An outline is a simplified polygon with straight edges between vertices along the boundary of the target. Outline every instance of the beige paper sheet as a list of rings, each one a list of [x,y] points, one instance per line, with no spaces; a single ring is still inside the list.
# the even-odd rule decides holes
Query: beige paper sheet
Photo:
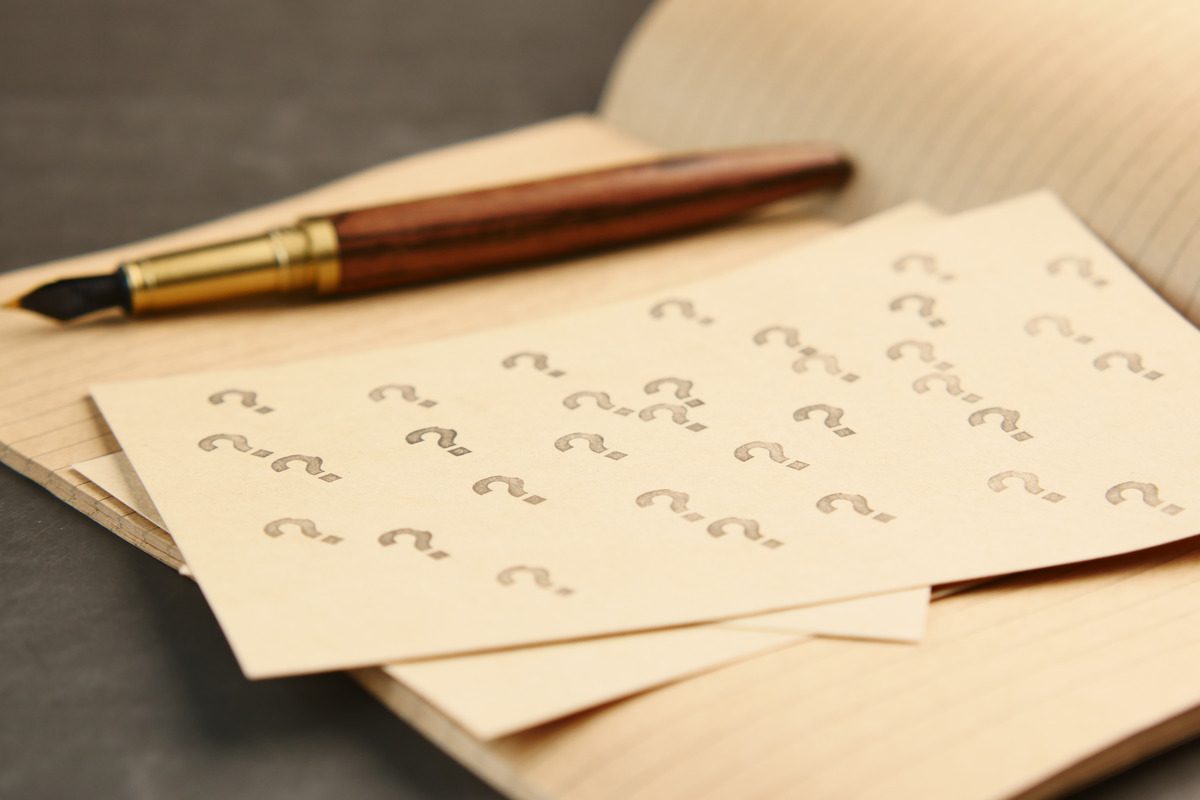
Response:
[[[556,638],[572,638],[576,636],[612,633],[632,628],[643,628],[656,627],[657,623],[630,625],[624,622],[614,626],[612,622],[602,622],[598,628],[595,623],[584,623],[582,628],[578,619],[561,619],[559,631],[548,636],[543,633],[537,633],[537,614],[519,615],[510,620],[528,632],[515,639],[505,638],[503,627],[488,623],[483,617],[469,610],[481,598],[464,597],[460,601],[460,613],[465,617],[476,617],[473,628],[477,630],[488,629],[486,637],[474,644],[474,634],[459,630],[445,631],[438,635],[445,641],[454,642],[449,647],[440,644],[435,647],[455,651],[466,651],[489,647],[499,647],[533,642]],[[161,483],[151,491],[162,508],[164,492],[167,504],[183,495],[193,499],[187,504],[192,510],[180,509],[186,522],[189,516],[192,521],[204,520],[200,523],[206,527],[216,524],[206,511],[211,506],[195,503],[196,492],[214,497],[220,496],[224,501],[219,505],[227,511],[237,508],[259,513],[254,507],[256,498],[268,496],[271,491],[252,487],[238,478],[225,488],[203,487],[201,481],[203,469],[194,469],[190,467],[171,471],[171,475],[182,480],[178,481],[168,480],[165,489]],[[337,623],[333,627],[341,630],[336,635],[347,649],[335,659],[353,658],[355,664],[359,661],[380,661],[442,654],[438,648],[433,651],[409,650],[394,651],[391,658],[386,657],[388,647],[394,647],[386,636],[375,635],[369,628],[353,625],[347,626]],[[267,425],[268,429],[278,431],[280,425],[286,425],[288,418],[281,410],[277,410],[264,402],[250,405],[250,395],[235,393],[212,395],[205,404],[210,410],[223,411],[236,408],[245,412],[241,417],[251,416]],[[752,628],[759,631],[786,630],[801,632],[810,632],[814,621],[810,609],[799,609],[779,612],[753,621]],[[404,530],[399,539],[378,540],[380,545],[389,546],[398,541],[410,546],[420,553],[429,555],[434,562],[442,561],[444,551],[436,547],[436,540],[425,534],[432,527],[427,525],[414,532],[411,526],[388,525],[375,534],[391,530]],[[857,631],[866,629],[868,635],[875,636],[882,633],[889,638],[893,638],[889,631],[893,625],[886,610],[887,601],[867,603],[860,607],[883,611],[884,615],[877,621],[852,612],[848,618],[839,620],[839,624]],[[915,207],[887,215],[877,221],[870,223],[870,227],[880,232],[887,230],[898,230],[930,219],[930,212],[922,208]],[[699,616],[691,612],[667,611],[669,616],[661,617],[662,611],[649,606],[637,615],[649,614],[651,619],[664,619],[666,624],[698,622],[710,619],[739,615],[736,611],[732,614],[723,612],[727,607],[723,600],[718,600],[713,607],[722,611],[718,613],[702,612]],[[308,562],[307,568],[295,562],[286,567],[281,566],[280,580],[286,584],[292,583],[293,576],[311,568],[314,563],[313,558],[320,559],[323,551],[312,551],[294,550],[292,556]],[[274,527],[259,525],[254,526],[268,534],[267,538],[279,540],[290,531],[294,537],[304,533],[310,535],[318,534],[316,528],[300,528],[305,523],[293,523],[281,522]],[[329,658],[329,645],[324,637],[313,640],[307,636],[301,636],[308,642],[301,648],[324,654],[316,656],[317,661],[307,668],[324,668],[335,665],[322,660]],[[293,485],[293,490],[299,495],[307,494],[306,489],[329,486],[341,488],[340,476],[328,470],[325,477],[331,477],[333,481],[307,482]],[[337,509],[337,513],[348,514],[357,521],[369,504],[364,498],[348,500],[346,506]],[[913,630],[909,601],[902,596],[898,607],[900,611],[900,623],[904,636]],[[513,580],[530,579],[537,585],[548,581],[540,574],[542,568],[526,569],[522,567],[515,570]],[[242,578],[247,584],[243,587],[252,594],[260,590],[257,584],[262,577],[262,572],[256,569],[242,574]],[[345,537],[338,533],[330,534],[323,531],[317,539],[328,545],[339,546]],[[368,393],[370,401],[363,403],[378,409],[384,409],[386,397],[373,391]],[[270,647],[275,653],[275,658],[282,657],[286,662],[296,656],[288,647]],[[203,452],[215,454],[222,444],[222,436],[210,442],[206,441],[202,447]],[[303,516],[277,513],[272,515],[274,520],[288,520],[295,519],[312,520],[313,515]],[[414,406],[423,410],[436,407],[435,403],[416,398],[412,401]],[[453,498],[449,498],[445,508],[427,508],[428,512],[438,514],[457,506]],[[272,471],[287,467],[277,459],[282,454],[277,453],[266,460],[271,463]],[[415,641],[420,648],[420,639],[396,632],[392,637],[402,637],[407,642],[406,647],[411,647]],[[408,483],[417,476],[405,470],[395,476],[400,480]],[[508,581],[501,572],[492,571],[495,579],[488,582],[494,586],[499,581],[502,585]],[[353,576],[348,569],[343,567],[343,582],[358,583],[358,579]],[[289,625],[278,618],[270,621],[270,627],[281,630]],[[203,574],[205,568],[197,566],[195,557],[189,557],[189,565],[199,574]],[[249,607],[242,600],[232,604],[237,607],[235,613],[240,614]],[[610,612],[601,607],[596,607],[592,611],[602,619]],[[560,457],[569,456],[568,451],[554,448],[549,451]],[[292,419],[303,418],[304,413],[298,408],[292,408]],[[477,518],[480,524],[494,525],[495,522],[485,516]],[[748,612],[758,611],[763,607],[756,604],[752,606],[741,606]],[[156,423],[139,411],[139,415],[148,423],[147,430]],[[415,501],[409,491],[402,503],[409,504]],[[228,523],[226,530],[236,531],[238,526]],[[357,358],[353,356],[340,356],[336,361]],[[779,607],[787,603],[772,603],[767,607]],[[451,573],[452,579],[462,579],[462,575]],[[246,502],[239,503],[237,499],[240,492]],[[374,489],[367,494],[376,497],[380,496]],[[798,475],[800,471],[788,469],[789,474]],[[574,525],[576,521],[568,519],[563,524]],[[247,673],[256,674],[254,668],[248,666]],[[764,537],[764,542],[773,544],[775,540]],[[368,551],[367,559],[379,558]],[[537,496],[531,493],[527,499],[539,500]],[[919,590],[916,596],[924,598],[924,590]],[[153,488],[156,480],[152,478],[148,482]],[[178,530],[179,524],[171,525],[172,530]],[[236,439],[235,445],[241,448],[240,439]],[[561,587],[549,587],[557,593]],[[373,654],[369,656],[357,655],[364,652]],[[172,422],[171,426],[178,432],[179,428]],[[572,590],[568,586],[562,597]],[[314,499],[320,496],[319,492],[309,498]],[[250,453],[253,457],[255,452],[265,452],[259,449]],[[276,556],[284,554],[276,548]],[[538,511],[545,510],[538,502]],[[322,578],[321,585],[329,585]],[[440,587],[441,594],[445,594],[444,587]],[[201,577],[201,584],[205,586],[205,580]],[[605,463],[617,463],[607,459]],[[255,466],[267,466],[264,462]],[[382,562],[374,561],[376,567]],[[323,526],[328,530],[328,525],[323,522]],[[483,337],[490,338],[490,332]],[[401,399],[408,396],[401,393]],[[344,587],[345,592],[353,590]],[[656,599],[655,605],[662,605]],[[261,409],[269,409],[263,414]],[[336,617],[341,612],[333,612]],[[475,491],[481,491],[477,485]],[[348,548],[342,547],[342,553]],[[139,434],[132,434],[136,439]],[[393,553],[402,548],[396,548]],[[282,476],[281,472],[275,474]]]
[[[916,642],[923,636],[926,613],[931,593],[928,588],[907,590],[733,619],[717,625],[728,630],[762,631],[896,642]],[[126,505],[165,530],[166,526],[128,459],[122,451],[74,465],[73,469]]]
[[[268,675],[678,624],[1109,555],[1195,533],[1195,501],[1185,495],[1196,458],[1178,443],[1197,427],[1185,410],[1200,381],[1188,357],[1195,334],[1050,198],[1034,196],[911,233],[840,234],[730,276],[594,311],[410,348],[257,370],[97,387],[93,394],[189,559],[248,674]],[[743,444],[778,441],[804,442],[802,471],[777,458],[744,459]],[[704,406],[650,403],[648,378],[685,375],[675,399],[704,398]],[[1080,331],[1063,354],[1043,328],[1045,314],[1068,315]],[[402,567],[375,546],[376,536],[400,528],[412,541]],[[1073,278],[1059,262],[1087,257],[1112,291]],[[395,621],[389,609],[440,591],[440,607]],[[573,430],[603,435],[603,452],[553,446]],[[273,412],[205,399],[231,388],[251,392]],[[319,536],[282,536],[271,520],[318,520]],[[381,386],[399,382],[415,387],[415,398],[370,400]],[[525,350],[548,354],[547,364],[521,364],[510,357]],[[1154,423],[1164,411],[1178,418],[1171,432]],[[295,592],[297,574],[324,591]],[[308,456],[310,474],[293,468],[294,455]],[[1118,291],[1127,316],[1115,320],[1112,305]],[[197,505],[196,497],[221,497],[221,504]]]
[[[722,623],[401,664],[384,667],[388,674],[419,692],[477,737],[490,740],[595,706],[816,635],[913,643],[923,635],[930,590],[919,589],[773,613]],[[124,453],[116,453],[73,466],[75,470],[148,519],[166,527]]]

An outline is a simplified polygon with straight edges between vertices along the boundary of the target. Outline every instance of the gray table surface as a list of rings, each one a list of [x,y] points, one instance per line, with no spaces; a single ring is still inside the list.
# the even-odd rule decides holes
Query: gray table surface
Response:
[[[594,106],[608,67],[647,0],[458,0],[220,1],[214,2],[0,0],[0,269],[4,270],[130,241],[253,206],[398,156]],[[0,468],[0,797],[357,798],[492,798],[498,796],[340,674],[251,683],[243,679],[198,589],[13,472]],[[1200,795],[1200,745],[1191,743],[1082,793],[1093,800],[1143,797],[1180,798]]]

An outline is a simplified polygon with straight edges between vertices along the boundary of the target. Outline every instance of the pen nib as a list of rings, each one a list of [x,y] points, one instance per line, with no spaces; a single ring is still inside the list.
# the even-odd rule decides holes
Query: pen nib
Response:
[[[39,287],[26,294],[7,303],[7,307],[29,310],[60,321],[67,321],[89,313],[116,306],[128,307],[128,290],[120,271],[111,274],[59,280]]]

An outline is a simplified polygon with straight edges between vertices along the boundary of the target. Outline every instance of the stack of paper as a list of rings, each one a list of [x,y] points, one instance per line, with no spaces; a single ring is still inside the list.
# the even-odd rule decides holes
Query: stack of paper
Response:
[[[1200,422],[1189,409],[1200,385],[1193,330],[1049,195],[1040,193],[947,219],[907,206],[730,274],[615,305],[414,346],[257,368],[95,386],[93,396],[125,452],[75,468],[148,517],[157,509],[220,620],[247,675],[261,677],[379,664],[479,737],[498,736],[816,634],[882,640],[878,647],[918,646],[930,587],[1127,552],[1197,534],[1195,481]]]

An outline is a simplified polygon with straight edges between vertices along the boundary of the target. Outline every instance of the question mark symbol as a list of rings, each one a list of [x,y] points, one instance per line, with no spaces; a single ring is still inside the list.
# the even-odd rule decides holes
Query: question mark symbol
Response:
[[[408,444],[417,444],[423,441],[430,433],[438,435],[437,443],[440,448],[447,449],[451,455],[458,456],[470,453],[470,449],[460,446],[451,448],[456,442],[457,431],[438,427],[428,427],[415,430],[406,435],[405,440]]]
[[[504,586],[511,586],[515,584],[519,574],[530,574],[535,584],[540,588],[547,589],[554,587],[547,569],[539,567],[531,567],[520,565],[502,570],[497,576],[497,581]],[[555,590],[555,594],[562,596],[570,596],[573,592],[572,588],[560,587]]]
[[[409,385],[391,384],[387,384],[375,388],[370,391],[368,395],[371,400],[378,402],[384,400],[387,393],[390,390],[398,391],[403,399],[409,402],[417,402],[419,399],[416,393],[415,388]],[[417,404],[423,407],[432,407],[437,405],[437,402],[433,400],[422,400]]]
[[[1062,256],[1047,263],[1046,267],[1048,274],[1057,275],[1064,269],[1074,269],[1080,278],[1087,280],[1091,279],[1093,275],[1091,260],[1080,256]],[[1090,281],[1097,288],[1107,285],[1107,281],[1100,277]]]
[[[921,269],[926,273],[948,282],[954,279],[954,275],[950,274],[939,273],[936,258],[928,254],[912,253],[899,257],[893,264],[893,268],[896,272],[905,273],[909,267],[916,267]]]
[[[208,401],[212,404],[217,405],[223,404],[227,395],[241,395],[241,405],[248,408],[255,408],[257,401],[257,394],[251,391],[234,389],[228,389],[213,394],[208,397]],[[271,413],[274,409],[268,406],[257,406],[256,413],[264,414]]]
[[[801,374],[807,372],[807,363],[814,359],[821,361],[824,365],[826,374],[839,375],[842,371],[835,356],[820,353],[814,349],[809,348],[804,351],[802,356],[792,364],[793,371]],[[853,373],[847,373],[841,377],[844,381],[853,382],[857,380],[859,376]]]
[[[1040,485],[1038,478],[1034,473],[1011,470],[992,475],[987,481],[987,486],[996,492],[1003,492],[1007,487],[1006,481],[1010,479],[1015,478],[1021,481],[1026,492],[1035,495],[1041,494],[1044,490]],[[1055,503],[1061,501],[1065,496],[1055,492],[1049,492],[1042,499]]]
[[[922,361],[928,363],[933,363],[936,359],[933,346],[931,342],[908,339],[891,345],[885,352],[889,359],[898,360],[905,356],[907,349],[911,347],[916,349],[918,358]],[[943,371],[954,366],[947,362],[938,362],[933,368]]]
[[[642,421],[652,421],[660,411],[667,411],[670,415],[673,422],[680,425],[688,424],[687,410],[684,406],[673,404],[660,403],[642,409],[638,415]],[[687,429],[694,432],[705,430],[707,426],[697,422],[685,425]]]
[[[229,441],[235,449],[241,452],[245,452],[257,457],[266,457],[273,454],[273,451],[260,449],[254,450],[244,435],[219,433],[205,437],[198,442],[198,447],[203,450],[211,452],[217,449],[217,441]]]
[[[263,529],[264,533],[271,537],[276,538],[284,534],[283,526],[294,526],[306,537],[317,539],[325,543],[334,544],[343,541],[342,537],[333,535],[325,536],[317,529],[313,520],[298,518],[280,518],[266,524]]]
[[[1105,494],[1106,500],[1113,505],[1118,505],[1125,501],[1124,493],[1131,490],[1141,493],[1143,502],[1150,507],[1157,507],[1162,503],[1158,488],[1155,484],[1132,481],[1126,481],[1110,487]],[[1160,509],[1164,513],[1174,516],[1185,509],[1174,504],[1169,504]]]
[[[966,402],[974,403],[982,399],[979,395],[972,393],[963,394],[960,378],[952,374],[932,373],[918,377],[911,386],[916,393],[928,393],[931,381],[940,381],[945,385],[947,393],[952,396],[962,395],[961,399]]]
[[[1093,365],[1097,370],[1104,371],[1110,368],[1112,359],[1119,359],[1124,360],[1129,371],[1135,373],[1140,373],[1145,367],[1139,354],[1131,352],[1111,351],[1102,354],[1093,360]],[[1149,380],[1156,380],[1164,375],[1160,372],[1150,371],[1141,376]]]
[[[596,391],[579,391],[565,397],[562,402],[565,407],[572,410],[580,408],[582,398],[589,398],[593,400],[598,408],[602,410],[614,410],[616,414],[623,416],[631,414],[633,409],[625,407],[618,408],[606,392]]]
[[[638,496],[635,501],[639,507],[651,507],[659,497],[667,497],[670,501],[670,509],[677,514],[682,514],[684,519],[688,521],[696,521],[704,518],[701,514],[689,511],[687,504],[690,498],[687,493],[664,489],[659,489],[646,492]]]
[[[386,547],[394,545],[400,536],[411,536],[413,540],[413,546],[415,550],[423,552],[432,559],[439,560],[450,556],[447,552],[432,549],[432,533],[428,531],[406,528],[402,528],[385,532],[378,537],[379,544]]]
[[[912,293],[898,297],[889,303],[889,309],[895,312],[903,310],[911,301],[916,302],[918,315],[925,319],[931,327],[938,327],[944,325],[945,321],[940,318],[932,317],[935,300],[925,295]]]
[[[271,464],[271,468],[277,472],[287,471],[293,462],[302,462],[305,466],[305,470],[309,475],[320,476],[322,481],[329,482],[340,480],[341,476],[331,473],[321,474],[324,472],[322,459],[318,457],[295,454],[278,458]]]
[[[563,452],[573,449],[573,441],[582,440],[588,443],[588,447],[593,453],[606,454],[606,458],[617,460],[626,457],[626,453],[613,450],[608,452],[602,435],[577,432],[559,437],[554,443],[555,448]]]
[[[814,404],[796,410],[793,415],[794,421],[807,421],[814,412],[820,412],[825,414],[824,425],[840,437],[854,435],[855,431],[847,427],[838,427],[844,415],[843,409],[826,404]]]
[[[1026,322],[1024,329],[1030,336],[1037,336],[1041,332],[1043,323],[1050,323],[1064,337],[1070,337],[1075,333],[1067,318],[1059,315],[1044,314],[1032,318]],[[1080,335],[1074,338],[1077,343],[1087,344],[1092,341],[1092,336]]]
[[[815,506],[824,513],[830,514],[838,509],[834,504],[839,501],[849,502],[854,511],[861,515],[868,516],[875,512],[870,507],[865,497],[859,494],[839,493],[835,493],[819,498]],[[889,522],[896,517],[882,512],[874,515],[873,519],[885,523]]]
[[[766,344],[769,340],[771,335],[776,333],[782,334],[784,344],[790,348],[797,348],[801,345],[797,328],[779,325],[774,325],[762,329],[755,333],[753,337],[753,341],[760,346]]]
[[[490,493],[492,484],[500,483],[505,485],[510,496],[517,498],[524,498],[524,502],[534,505],[544,502],[546,498],[536,495],[527,495],[524,486],[524,481],[520,478],[496,475],[481,479],[473,484],[472,489],[476,494],[483,495]]]
[[[1017,432],[1017,424],[1020,418],[1020,413],[1014,410],[997,407],[992,407],[977,411],[968,416],[968,423],[974,427],[984,424],[989,416],[996,415],[1001,417],[1000,427],[1004,431],[1011,434],[1016,441],[1025,441],[1033,437],[1028,432]]]
[[[707,529],[708,534],[716,538],[723,537],[728,532],[726,528],[730,525],[735,525],[741,528],[744,536],[751,541],[758,541],[763,538],[756,520],[732,517],[728,517],[716,521],[710,524]],[[760,543],[766,547],[773,549],[780,547],[785,543],[775,539],[767,539]]]
[[[212,451],[217,449],[217,441],[229,441],[235,449],[241,452],[251,452],[251,448],[246,437],[236,434],[214,434],[204,438],[198,442],[199,448],[206,451]]]
[[[808,463],[797,460],[789,461],[783,450],[782,446],[778,443],[761,441],[754,441],[743,444],[733,451],[734,458],[745,463],[753,458],[752,451],[757,450],[765,450],[771,460],[795,470],[801,470],[807,467]]]
[[[541,371],[547,371],[549,365],[548,358],[545,353],[521,352],[509,356],[502,360],[501,364],[504,368],[509,369],[515,368],[521,359],[529,359],[536,370]],[[567,373],[560,370],[553,369],[548,371],[547,376],[556,378],[561,377]]]
[[[701,325],[710,325],[714,320],[710,317],[703,317],[697,318],[696,311],[694,305],[689,301],[681,299],[669,299],[660,302],[651,307],[650,312],[651,317],[658,319],[664,318],[665,310],[670,307],[678,308],[683,318],[688,319],[694,319]]]
[[[644,392],[648,394],[658,393],[665,384],[674,384],[676,388],[674,395],[677,399],[684,400],[686,405],[690,407],[697,407],[704,404],[704,400],[690,397],[690,391],[694,386],[693,382],[685,379],[667,377],[648,382],[644,388]]]

